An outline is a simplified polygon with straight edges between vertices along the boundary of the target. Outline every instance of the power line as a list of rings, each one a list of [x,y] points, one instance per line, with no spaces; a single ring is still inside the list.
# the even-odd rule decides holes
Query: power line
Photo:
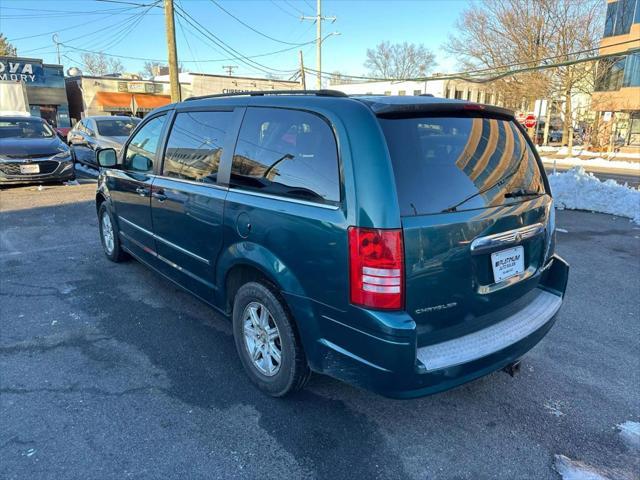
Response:
[[[293,9],[297,11],[300,15],[304,15],[306,13],[295,6],[288,0],[282,0]]]
[[[181,19],[178,15],[177,22],[184,40],[187,46],[192,58],[196,65],[196,68],[200,71],[202,71],[202,68],[200,66],[196,56],[194,54],[185,32],[185,29],[181,21]],[[182,7],[182,3],[181,0],[177,0],[179,6]]]
[[[107,3],[121,4],[132,5],[140,7],[146,7],[150,5],[148,4],[143,4],[129,1],[119,0],[95,0],[93,1]]]
[[[265,73],[279,72],[290,73],[295,70],[284,70],[272,68],[249,59],[244,55],[227,44],[196,20],[185,10],[178,7],[175,11],[181,16],[193,27],[212,42],[239,61],[250,67],[261,71]]]
[[[460,80],[475,83],[487,83],[498,80],[502,78],[528,72],[573,65],[581,63],[591,62],[612,57],[618,57],[622,55],[627,55],[640,52],[640,47],[638,48],[630,49],[622,53],[620,52],[611,53],[573,60],[549,64],[527,67],[519,69],[502,72],[489,77],[481,78],[477,78],[466,76],[469,72],[427,77],[421,77],[401,79],[375,79],[378,81],[392,81],[396,82],[405,81],[418,81],[423,82],[437,80]],[[318,74],[316,70],[304,67],[304,69]],[[320,74],[325,78],[331,78],[330,74]],[[341,76],[349,78],[346,74]]]
[[[427,77],[401,78],[393,78],[364,76],[343,74],[340,75],[345,78],[360,80],[383,81],[397,82],[398,81],[421,81],[435,79],[457,78],[462,75],[466,75],[493,71],[511,67],[525,65],[533,63],[532,61],[524,61],[491,67],[483,68],[450,74]],[[546,57],[539,59],[538,62],[543,62],[556,59],[593,52],[599,50],[599,46],[594,48],[577,51],[564,54]],[[606,48],[637,42],[635,39],[618,42],[607,46]],[[305,69],[315,74],[318,71],[305,66]],[[629,52],[618,52],[614,56],[624,55]],[[325,78],[331,74],[324,75]],[[535,69],[540,67],[531,67]],[[600,58],[598,57],[589,57],[592,58]]]
[[[223,7],[215,0],[209,0],[211,2],[228,15],[247,28],[263,37],[273,41],[279,43],[287,45],[292,45],[298,47],[304,45],[300,43],[297,43],[280,40],[262,32],[253,27],[242,20],[227,10]]]
[[[282,11],[284,13],[289,16],[294,18],[299,19],[299,16],[296,15],[285,9],[274,0],[270,0],[272,4]]]
[[[73,29],[80,28],[86,25],[91,24],[104,19],[102,18],[97,18],[92,20],[83,22],[83,23],[60,29],[58,29],[43,33],[8,39],[8,41],[12,42],[44,36],[47,36],[56,33]],[[139,7],[135,7],[128,10],[132,10]]]

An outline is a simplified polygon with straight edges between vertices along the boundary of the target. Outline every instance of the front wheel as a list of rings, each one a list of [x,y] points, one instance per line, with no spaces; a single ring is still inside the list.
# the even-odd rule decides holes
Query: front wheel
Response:
[[[279,298],[264,283],[250,282],[241,287],[235,296],[233,310],[233,325],[235,344],[245,371],[256,386],[271,396],[281,397],[302,388],[310,377],[310,371],[292,319]]]
[[[108,259],[114,262],[120,262],[126,259],[126,253],[122,250],[119,237],[119,231],[117,226],[114,221],[113,216],[106,201],[100,205],[98,213],[100,237],[104,252]]]

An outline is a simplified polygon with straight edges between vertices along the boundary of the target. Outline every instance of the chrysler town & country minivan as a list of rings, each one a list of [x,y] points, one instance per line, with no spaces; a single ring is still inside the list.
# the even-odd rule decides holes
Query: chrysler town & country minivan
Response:
[[[514,364],[550,331],[564,297],[569,265],[555,254],[555,215],[549,184],[534,146],[509,110],[466,102],[426,97],[351,97],[332,91],[307,92],[260,92],[195,98],[155,110],[139,124],[119,153],[107,148],[98,152],[101,171],[96,198],[102,244],[108,258],[117,262],[131,255],[232,318],[235,345],[246,373],[259,389],[279,397],[302,387],[313,370],[388,396],[409,398],[445,390]]]

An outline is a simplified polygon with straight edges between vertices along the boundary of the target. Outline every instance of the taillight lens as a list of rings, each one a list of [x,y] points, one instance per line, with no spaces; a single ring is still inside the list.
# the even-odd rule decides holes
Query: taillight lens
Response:
[[[401,309],[403,305],[404,284],[403,247],[402,229],[374,229],[350,227],[348,231],[350,260],[350,301],[354,304],[377,309]]]

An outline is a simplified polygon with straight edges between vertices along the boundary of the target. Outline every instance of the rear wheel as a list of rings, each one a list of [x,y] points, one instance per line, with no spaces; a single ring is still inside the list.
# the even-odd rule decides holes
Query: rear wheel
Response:
[[[127,255],[122,249],[119,238],[119,231],[117,226],[114,221],[113,217],[106,201],[100,205],[98,214],[100,235],[103,248],[103,250],[108,259],[114,262],[120,262],[126,259]]]
[[[310,376],[310,371],[292,320],[281,300],[264,283],[250,282],[241,287],[235,296],[233,310],[233,326],[236,348],[246,372],[254,384],[269,395],[280,397],[302,388]]]

